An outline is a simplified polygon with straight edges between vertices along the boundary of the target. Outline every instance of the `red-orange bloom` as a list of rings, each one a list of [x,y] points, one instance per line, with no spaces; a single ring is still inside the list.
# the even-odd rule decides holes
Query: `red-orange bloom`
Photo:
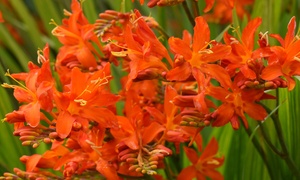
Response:
[[[230,53],[230,46],[226,46],[219,44],[214,44],[210,39],[210,31],[207,23],[202,16],[195,19],[196,23],[194,29],[194,33],[193,40],[192,49],[190,48],[190,44],[185,40],[173,37],[169,38],[169,44],[171,49],[174,53],[182,56],[185,61],[190,64],[182,63],[182,67],[177,67],[171,70],[167,75],[167,80],[187,79],[189,76],[188,71],[192,73],[192,68],[200,69],[201,72],[215,79],[220,82],[223,87],[228,87],[230,82],[229,76],[225,70],[220,66],[214,63],[225,56]],[[182,74],[181,72],[184,69],[189,69],[183,71],[186,73]],[[186,75],[183,79],[182,75]]]
[[[296,25],[296,21],[295,17],[292,17],[288,25],[288,30],[284,39],[276,34],[270,36],[273,37],[280,42],[281,46],[275,46],[271,47],[271,51],[275,54],[268,59],[268,65],[262,72],[261,77],[266,80],[272,80],[278,77],[282,76],[287,80],[288,84],[288,89],[291,90],[295,87],[295,81],[292,77],[296,75],[300,76],[300,44],[299,35],[295,35]]]
[[[246,7],[252,4],[253,4],[254,0],[217,0],[215,5],[211,13],[207,13],[207,12],[211,10],[214,4],[215,0],[206,0],[206,6],[204,10],[205,14],[206,12],[207,14],[204,15],[205,19],[210,22],[221,23],[228,23],[232,22],[232,11],[235,7],[237,15],[241,18],[241,19],[246,16],[249,18],[250,16],[249,12],[247,12]]]
[[[222,165],[224,161],[224,157],[218,158],[216,156],[218,150],[218,146],[217,142],[215,138],[213,138],[206,147],[202,154],[198,157],[197,153],[194,149],[190,148],[184,147],[184,150],[189,159],[192,163],[192,165],[185,168],[181,171],[177,178],[179,180],[191,180],[196,177],[197,179],[198,180],[205,180],[207,176],[208,177],[213,180],[222,180],[224,179],[222,175],[217,171],[215,169],[221,166],[223,166]],[[197,143],[198,147],[201,147],[201,145]]]
[[[31,62],[28,63],[29,73],[19,73],[10,75],[8,72],[6,75],[9,76],[19,83],[19,86],[13,85],[3,84],[2,86],[9,88],[14,88],[14,95],[17,100],[21,103],[26,103],[21,106],[19,110],[23,111],[25,118],[26,122],[32,127],[38,126],[41,117],[40,114],[40,110],[42,109],[48,112],[52,111],[53,105],[52,101],[53,99],[53,94],[52,89],[54,86],[54,81],[51,74],[49,58],[49,48],[47,44],[44,49],[44,56],[40,55],[39,57],[43,59],[42,66],[43,67],[39,67]],[[26,81],[24,85],[17,81],[18,80]]]
[[[79,66],[87,69],[92,68],[96,68],[97,64],[96,56],[101,57],[91,42],[96,43],[97,47],[101,48],[101,45],[99,41],[94,32],[95,25],[89,23],[82,11],[80,4],[77,0],[72,0],[71,9],[72,9],[72,13],[66,11],[65,14],[71,17],[67,18],[69,19],[64,19],[62,25],[54,28],[52,32],[59,40],[64,46],[60,48],[59,55],[58,53],[56,65],[59,67],[62,66],[67,66],[71,68],[75,66]]]
[[[134,21],[132,24],[128,24],[125,30],[124,35],[125,42],[128,47],[125,47],[126,51],[117,52],[113,52],[114,55],[124,57],[128,55],[130,62],[129,64],[130,68],[130,72],[128,76],[128,80],[126,86],[127,91],[131,85],[132,81],[137,78],[139,73],[143,72],[149,69],[160,72],[168,70],[165,64],[161,60],[165,57],[172,66],[171,59],[166,49],[163,45],[157,38],[153,31],[150,28],[146,22],[142,17],[139,11],[136,10],[134,16]]]
[[[214,126],[222,126],[230,122],[231,122],[233,128],[238,130],[239,126],[239,117],[241,118],[246,128],[248,127],[248,123],[245,114],[246,113],[252,118],[256,120],[263,120],[267,115],[266,110],[260,105],[255,102],[260,100],[264,94],[263,89],[240,89],[237,84],[240,80],[240,78],[244,78],[240,75],[236,77],[229,90],[220,87],[210,86],[208,89],[208,94],[217,99],[222,101],[223,103],[212,115],[216,120],[211,124]]]
[[[144,109],[148,111],[153,118],[159,123],[158,127],[162,130],[164,131],[164,133],[161,137],[161,140],[164,141],[174,142],[176,143],[189,141],[191,136],[193,136],[196,131],[193,127],[192,131],[189,131],[188,127],[183,127],[179,125],[180,121],[180,116],[177,116],[178,108],[178,107],[173,104],[172,101],[177,94],[177,91],[173,88],[171,86],[167,85],[165,89],[164,95],[165,93],[164,102],[164,107],[163,112],[162,112],[156,108],[152,107],[145,107]]]
[[[57,118],[57,131],[61,138],[65,138],[70,133],[73,123],[78,115],[91,121],[95,121],[103,127],[117,127],[117,122],[116,118],[114,114],[108,107],[113,105],[119,100],[119,96],[112,94],[108,91],[109,80],[111,79],[110,70],[110,64],[106,64],[104,68],[93,73],[85,73],[81,72],[79,68],[73,68],[71,76],[71,84],[65,87],[65,92],[62,93],[58,92],[56,94],[56,100],[57,106],[60,112]]]
[[[271,53],[267,47],[265,48],[260,48],[253,51],[254,45],[254,37],[256,29],[258,28],[261,23],[262,19],[260,18],[256,18],[252,20],[251,20],[244,29],[242,33],[241,40],[239,41],[235,38],[227,33],[224,34],[224,40],[226,44],[231,45],[232,49],[232,50],[231,54],[226,57],[226,61],[230,61],[230,62],[226,68],[230,73],[231,74],[235,73],[237,68],[242,72],[245,77],[252,80],[256,78],[257,78],[257,76],[255,72],[252,68],[252,62],[259,58],[268,57]]]

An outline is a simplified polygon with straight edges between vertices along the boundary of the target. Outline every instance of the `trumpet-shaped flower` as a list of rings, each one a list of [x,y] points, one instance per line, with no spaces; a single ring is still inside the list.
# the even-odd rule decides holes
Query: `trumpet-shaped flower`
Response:
[[[213,180],[222,180],[224,179],[222,175],[217,171],[215,169],[219,167],[223,164],[224,160],[224,157],[219,158],[217,157],[216,156],[218,150],[218,146],[217,142],[215,138],[213,138],[208,144],[205,149],[200,156],[199,158],[195,149],[184,147],[184,150],[188,158],[192,163],[192,165],[185,168],[181,171],[177,178],[177,180],[193,180],[191,179],[196,178],[199,180],[205,180],[207,176],[208,177]],[[200,146],[201,148],[201,144],[197,144],[199,148]]]
[[[268,59],[268,65],[263,71],[261,77],[266,80],[272,80],[279,77],[284,77],[288,84],[288,89],[291,90],[295,87],[295,81],[292,77],[296,75],[300,76],[300,45],[299,34],[295,36],[296,20],[294,16],[290,21],[288,25],[288,30],[284,39],[276,34],[270,36],[273,37],[280,42],[281,46],[275,46],[271,47],[271,51],[275,54]]]
[[[22,73],[12,74],[6,73],[6,75],[14,79],[20,86],[14,85],[3,84],[2,86],[9,88],[14,88],[14,95],[17,100],[21,103],[25,103],[19,111],[23,111],[24,116],[26,121],[31,127],[37,127],[40,121],[40,110],[42,109],[48,112],[52,111],[53,105],[52,101],[53,99],[53,93],[54,81],[51,74],[49,58],[49,48],[47,44],[43,51],[44,55],[39,55],[40,59],[43,59],[42,62],[43,63],[41,67],[39,67],[31,62],[28,63],[29,71],[28,73]],[[17,81],[19,80],[25,81],[25,85]]]
[[[225,46],[220,44],[216,44],[210,40],[210,31],[207,23],[202,16],[195,19],[196,24],[194,28],[194,32],[192,48],[190,48],[190,43],[189,45],[188,40],[171,37],[169,40],[169,44],[171,49],[175,54],[179,54],[188,64],[184,63],[173,69],[169,71],[166,77],[168,80],[187,79],[189,76],[188,71],[192,73],[192,68],[196,68],[200,70],[204,74],[219,81],[223,87],[228,87],[230,80],[229,76],[225,70],[220,66],[215,63],[222,58],[230,53],[230,46]],[[183,70],[184,74],[180,74]],[[183,75],[186,77],[179,77]]]

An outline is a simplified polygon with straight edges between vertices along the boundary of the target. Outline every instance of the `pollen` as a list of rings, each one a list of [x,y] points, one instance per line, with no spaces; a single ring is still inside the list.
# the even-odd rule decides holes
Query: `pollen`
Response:
[[[217,160],[213,159],[208,161],[207,160],[207,164],[218,165],[220,164]]]
[[[80,106],[85,106],[87,103],[87,101],[83,99],[76,99],[73,101],[80,104]]]

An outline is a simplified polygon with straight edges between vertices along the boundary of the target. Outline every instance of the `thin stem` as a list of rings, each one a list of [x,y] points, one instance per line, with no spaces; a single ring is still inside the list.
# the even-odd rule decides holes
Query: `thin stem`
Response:
[[[158,30],[158,32],[161,34],[168,40],[170,37],[164,30],[161,26],[156,26],[158,27],[154,27]]]
[[[277,133],[278,139],[282,149],[282,155],[280,157],[285,160],[286,163],[289,168],[293,174],[297,179],[300,179],[300,173],[295,164],[291,158],[288,152],[288,150],[286,144],[284,140],[283,134],[280,121],[279,120],[278,116],[274,115],[276,114],[271,114],[271,117],[272,119]],[[271,113],[271,111],[267,106],[263,105],[267,112],[270,113]]]
[[[259,127],[260,125],[261,132],[266,142],[269,146],[277,155],[281,156],[284,154],[274,146],[271,141],[269,137],[266,132],[265,128],[263,127],[263,123],[259,121],[258,120]]]
[[[266,154],[263,148],[257,138],[257,137],[254,136],[252,139],[252,142],[262,159],[264,163],[265,164],[268,171],[269,175],[271,179],[276,179],[276,177],[274,175],[273,170],[268,161],[267,158]],[[249,137],[251,136],[252,132],[250,128],[246,128],[243,123],[242,123],[245,130]]]
[[[194,17],[198,17],[200,14],[199,5],[198,7],[198,2],[199,1],[195,0],[193,2],[192,8],[193,8]]]
[[[189,20],[193,27],[195,26],[195,22],[193,17],[189,9],[186,1],[183,1],[182,4],[186,14],[187,14]]]

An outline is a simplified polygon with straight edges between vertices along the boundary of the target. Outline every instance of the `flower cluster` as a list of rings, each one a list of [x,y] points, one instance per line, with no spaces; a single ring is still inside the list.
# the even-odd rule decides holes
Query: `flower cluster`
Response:
[[[26,170],[15,169],[15,174],[6,173],[2,178],[57,179],[87,178],[93,177],[112,179],[150,175],[159,178],[156,170],[165,166],[165,158],[180,151],[180,145],[185,144],[184,151],[192,164],[181,171],[177,179],[205,178],[222,179],[222,175],[215,170],[223,164],[224,157],[217,157],[218,145],[216,140],[212,139],[199,157],[193,147],[200,151],[202,146],[200,131],[207,126],[218,127],[230,123],[234,129],[239,129],[241,122],[247,129],[248,125],[246,114],[255,120],[262,121],[267,117],[267,112],[260,104],[260,100],[276,98],[266,93],[269,89],[286,88],[292,90],[295,85],[294,76],[300,75],[300,45],[299,34],[295,34],[296,22],[294,17],[290,20],[285,38],[273,34],[269,36],[278,40],[281,45],[273,46],[269,44],[268,33],[261,33],[256,37],[256,31],[262,22],[261,18],[252,19],[240,33],[225,32],[223,37],[224,43],[210,39],[210,31],[207,21],[214,16],[196,16],[193,34],[184,30],[182,38],[174,37],[168,38],[168,46],[162,43],[152,29],[160,27],[153,18],[142,16],[138,9],[130,13],[123,13],[111,10],[101,13],[95,24],[90,24],[83,13],[79,1],[73,0],[71,6],[72,12],[65,11],[66,18],[62,20],[62,25],[56,25],[52,32],[62,44],[57,55],[54,68],[51,67],[48,44],[37,53],[40,66],[28,62],[29,73],[5,74],[15,81],[16,85],[2,84],[3,87],[14,89],[14,96],[20,103],[19,109],[7,114],[4,120],[14,125],[14,135],[19,136],[23,145],[29,145],[35,148],[42,143],[51,144],[51,149],[42,154],[21,157],[21,161],[26,164]],[[184,0],[171,1],[157,0],[149,0],[148,7],[172,5],[184,2]],[[111,89],[111,84],[120,79],[121,90],[114,94]],[[122,69],[123,77],[117,80],[111,70]],[[61,177],[44,170],[51,169],[63,172]],[[213,2],[207,0],[206,12],[212,8]],[[227,0],[227,8],[233,8],[233,1]],[[224,23],[227,19],[219,19]]]

